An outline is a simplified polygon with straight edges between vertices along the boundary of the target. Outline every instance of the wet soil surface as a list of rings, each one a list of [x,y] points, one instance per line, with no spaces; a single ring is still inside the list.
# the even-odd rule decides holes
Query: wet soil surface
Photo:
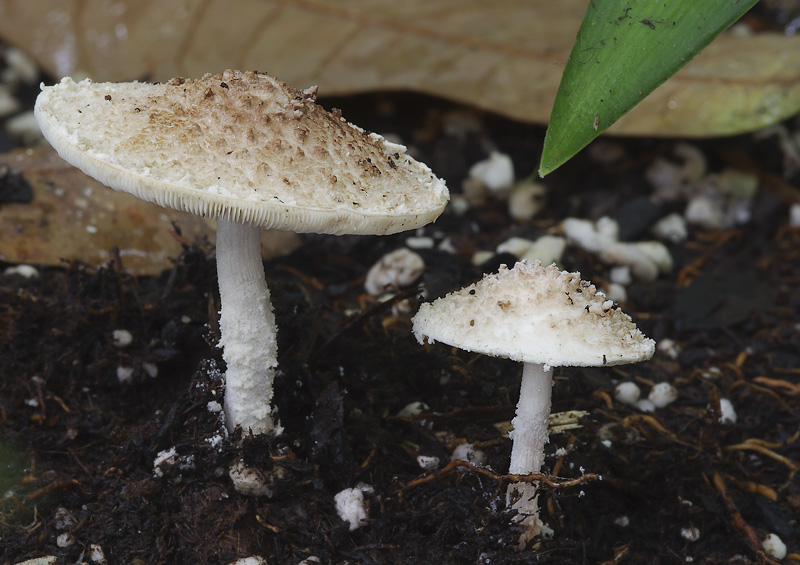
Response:
[[[421,293],[426,301],[473,282],[516,258],[497,253],[475,266],[472,256],[516,236],[532,239],[558,230],[563,218],[617,218],[624,240],[649,240],[654,221],[686,206],[686,200],[655,205],[645,174],[659,156],[676,163],[674,140],[615,140],[606,150],[620,153],[610,164],[586,152],[546,179],[547,205],[531,220],[513,221],[505,198],[479,193],[461,215],[449,212],[418,233],[381,237],[303,236],[304,245],[289,256],[264,263],[279,326],[280,368],[274,401],[284,431],[276,437],[229,438],[209,404],[222,400],[224,363],[217,347],[219,310],[213,249],[204,242],[187,241],[173,268],[158,277],[130,277],[120,261],[95,269],[72,263],[40,269],[38,277],[0,276],[0,458],[0,564],[51,555],[60,563],[88,562],[98,545],[109,563],[227,563],[256,554],[275,564],[310,563],[767,563],[760,541],[770,533],[780,536],[796,559],[800,549],[800,486],[795,477],[800,461],[800,229],[787,227],[790,204],[800,199],[775,136],[758,142],[750,135],[697,143],[713,173],[732,167],[758,176],[760,186],[746,223],[719,229],[691,227],[686,241],[668,244],[675,265],[654,281],[633,280],[621,305],[649,337],[675,342],[644,364],[611,368],[556,368],[552,412],[586,411],[576,427],[551,435],[541,496],[544,518],[556,535],[521,552],[514,549],[520,533],[504,503],[511,444],[504,427],[513,416],[522,369],[517,363],[473,354],[440,344],[420,346],[411,334],[410,318]],[[418,96],[384,95],[321,102],[342,108],[346,118],[373,131],[397,134],[459,194],[470,166],[496,149],[512,156],[518,180],[534,173],[544,131]],[[410,235],[430,237],[434,247],[415,250],[427,263],[421,279],[384,304],[364,292],[365,274],[384,254],[403,246]],[[648,413],[614,400],[614,385],[623,381],[636,382],[646,395],[654,383],[671,382],[679,392],[676,402]],[[364,483],[368,520],[354,531],[336,514],[335,493]],[[594,255],[570,244],[559,265],[605,286],[610,268]],[[267,477],[272,496],[247,496],[235,492],[228,470],[240,458]],[[468,441],[485,455],[482,464],[450,463],[452,450]],[[720,399],[731,400],[737,422],[721,423]],[[153,471],[156,455],[172,448],[178,459]],[[124,348],[114,345],[114,330],[129,330],[134,340]],[[418,455],[438,457],[438,467],[426,472],[417,462]],[[414,401],[426,404],[420,413],[398,417],[399,411]],[[409,308],[397,308],[400,297],[412,300]]]

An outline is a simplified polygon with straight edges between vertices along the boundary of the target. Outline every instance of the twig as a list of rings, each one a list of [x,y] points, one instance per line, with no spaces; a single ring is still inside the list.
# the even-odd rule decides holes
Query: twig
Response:
[[[775,490],[767,486],[747,480],[741,480],[733,478],[733,480],[737,487],[746,492],[758,494],[776,502],[779,496]]]
[[[769,378],[764,376],[754,377],[753,381],[774,388],[782,389],[785,394],[792,396],[800,395],[800,384],[791,383],[791,382],[779,379]]]
[[[622,425],[627,426],[637,423],[645,423],[657,431],[671,439],[677,441],[677,436],[661,424],[659,420],[653,416],[645,414],[634,414],[626,417],[621,421]]]
[[[767,444],[761,440],[750,438],[742,443],[733,445],[725,446],[725,450],[748,450],[755,451],[785,465],[791,470],[793,475],[798,471],[798,465],[790,459],[771,450],[782,445]]]
[[[260,516],[261,515],[256,514],[255,518],[258,523],[266,529],[274,533],[279,533],[282,531],[279,527],[269,523]]]
[[[613,402],[611,396],[607,392],[599,390],[595,390],[592,392],[592,396],[597,398],[605,404],[606,409],[610,411],[613,410]]]
[[[740,386],[746,386],[770,396],[778,403],[781,409],[792,412],[792,408],[782,399],[780,395],[773,390],[773,389],[758,385],[746,380],[738,380],[729,386],[729,392]]]
[[[55,395],[49,395],[44,399],[48,400],[52,399],[56,401],[60,406],[67,414],[70,414],[71,412],[67,405],[65,403],[63,399]]]
[[[400,546],[391,544],[370,544],[353,548],[353,551],[359,551],[382,550],[395,550],[400,548]]]
[[[760,563],[764,563],[773,564],[778,562],[769,557],[763,550],[760,539],[752,527],[743,518],[736,505],[727,492],[726,486],[719,472],[714,471],[712,478],[713,485],[719,493],[722,498],[731,520],[735,529],[739,531],[749,549],[754,552]]]
[[[183,247],[181,248],[187,249],[191,247],[193,244],[182,235],[182,231],[180,227],[177,222],[173,221],[172,226],[167,232]]]
[[[543,474],[533,473],[525,475],[515,474],[499,474],[489,469],[474,464],[464,460],[454,460],[441,469],[412,481],[400,489],[401,498],[405,491],[427,483],[435,481],[457,469],[462,468],[483,475],[496,481],[519,482],[538,482],[546,485],[551,488],[566,488],[576,486],[591,481],[602,480],[602,476],[595,474],[585,474],[578,478],[570,479],[558,478]]]
[[[55,490],[60,488],[64,488],[72,486],[80,486],[80,483],[75,479],[56,481],[48,485],[30,493],[25,496],[29,499],[34,499],[49,493]]]

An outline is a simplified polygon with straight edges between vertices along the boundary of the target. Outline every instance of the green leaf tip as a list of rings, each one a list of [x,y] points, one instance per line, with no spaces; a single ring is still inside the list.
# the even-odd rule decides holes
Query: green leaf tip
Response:
[[[559,167],[582,149],[676,72],[717,36],[746,12],[757,0],[724,1],[712,0],[701,2],[694,0],[657,1],[649,0],[591,0],[589,4],[561,80],[546,133],[539,171],[542,177]]]

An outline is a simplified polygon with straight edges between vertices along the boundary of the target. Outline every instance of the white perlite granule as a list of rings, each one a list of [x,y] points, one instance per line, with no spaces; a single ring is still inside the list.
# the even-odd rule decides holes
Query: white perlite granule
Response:
[[[349,528],[351,532],[365,524],[368,516],[368,510],[364,498],[365,493],[370,494],[374,492],[373,487],[360,482],[356,487],[345,489],[335,495],[334,499],[336,506],[337,513],[342,520],[349,523]]]
[[[462,460],[478,465],[483,465],[486,460],[486,456],[484,452],[470,443],[462,443],[455,448],[451,456],[451,461]]]
[[[669,383],[663,382],[654,385],[650,392],[648,398],[656,408],[663,408],[675,401],[678,397],[678,392],[676,388]]]
[[[727,424],[733,424],[737,422],[737,417],[734,406],[730,400],[726,398],[720,398],[720,415],[719,419],[720,423]]]
[[[622,382],[615,387],[614,396],[616,400],[624,404],[634,404],[639,400],[641,393],[639,386],[633,382]]]
[[[420,468],[426,471],[432,471],[438,468],[440,461],[438,457],[434,456],[423,455],[419,455],[417,458],[417,462]]]
[[[786,556],[787,552],[787,548],[784,542],[775,534],[769,533],[762,542],[762,546],[765,552],[772,557],[778,560],[783,560]]]

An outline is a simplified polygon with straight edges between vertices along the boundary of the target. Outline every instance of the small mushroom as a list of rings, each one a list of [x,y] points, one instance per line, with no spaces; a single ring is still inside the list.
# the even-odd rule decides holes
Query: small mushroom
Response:
[[[388,234],[421,227],[439,217],[448,200],[447,186],[424,165],[407,156],[405,148],[348,123],[339,113],[329,113],[315,103],[315,88],[299,91],[264,73],[229,71],[195,80],[177,78],[163,84],[74,82],[70,77],[43,89],[36,101],[35,115],[43,134],[64,159],[110,187],[160,205],[217,219],[217,262],[221,304],[221,345],[227,366],[224,408],[229,431],[238,426],[253,434],[269,432],[276,426],[271,414],[272,383],[277,363],[276,327],[260,251],[260,228],[331,234]]]
[[[412,320],[414,334],[421,343],[425,337],[431,343],[438,341],[466,350],[515,360],[523,363],[520,397],[510,436],[513,443],[509,473],[523,475],[540,472],[548,436],[548,419],[551,403],[552,379],[551,366],[601,366],[631,363],[649,359],[655,351],[655,342],[643,335],[629,317],[577,273],[561,271],[554,265],[545,268],[538,262],[519,262],[510,270],[503,264],[497,274],[488,275],[478,282],[421,307]],[[517,520],[528,527],[520,540],[521,547],[545,530],[539,519],[535,484],[523,482],[510,485],[507,496],[508,504],[518,511]]]

